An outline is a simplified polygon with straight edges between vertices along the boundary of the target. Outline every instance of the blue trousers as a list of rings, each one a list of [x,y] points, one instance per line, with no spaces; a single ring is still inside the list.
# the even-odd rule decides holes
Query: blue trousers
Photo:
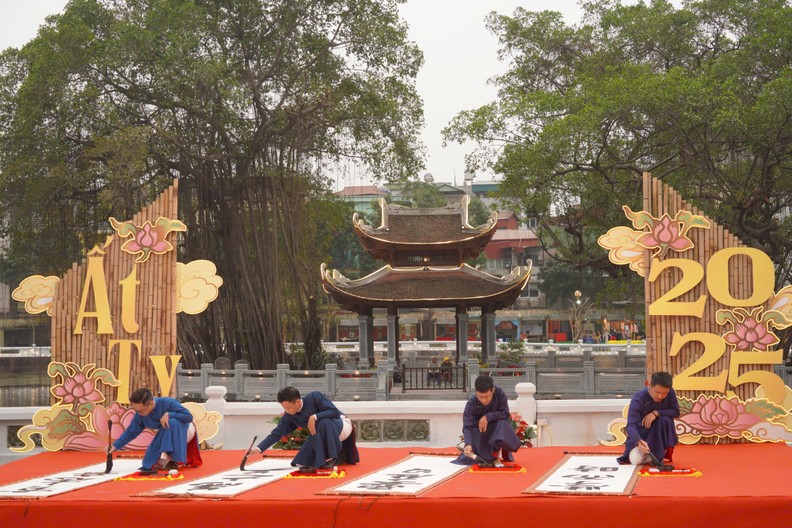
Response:
[[[654,421],[649,429],[644,428],[641,424],[637,425],[640,438],[647,442],[653,455],[661,462],[667,448],[675,446],[678,442],[678,438],[675,430],[674,419],[666,416],[661,416],[654,420]],[[629,454],[635,446],[636,448],[639,439],[635,438],[630,438],[625,444],[625,450],[623,455],[617,459],[621,463],[629,463]]]
[[[339,437],[342,429],[343,423],[340,418],[324,419],[316,421],[316,435],[309,435],[305,442],[291,463],[292,466],[301,466],[320,467],[325,464],[327,459],[333,459],[338,458],[342,447]]]
[[[503,460],[514,461],[512,453],[520,448],[520,441],[508,420],[499,420],[488,424],[486,431],[482,433],[477,430],[473,431],[473,441],[471,445],[475,454],[487,462],[492,462],[495,458],[492,453],[502,449]],[[469,465],[475,463],[472,459],[462,454],[453,462],[458,464]]]
[[[186,463],[187,457],[187,430],[190,423],[185,423],[175,419],[169,420],[169,429],[161,428],[159,429],[147,449],[142,464],[142,468],[149,469],[160,459],[161,453],[167,453],[173,461],[181,463]]]

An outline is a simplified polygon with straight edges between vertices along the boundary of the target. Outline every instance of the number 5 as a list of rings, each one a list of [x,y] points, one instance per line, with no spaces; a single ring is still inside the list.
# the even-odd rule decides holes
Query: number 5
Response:
[[[785,398],[786,390],[784,382],[779,376],[772,372],[761,370],[751,370],[739,375],[739,369],[741,365],[770,365],[781,364],[783,360],[783,350],[762,352],[758,351],[732,351],[730,359],[728,382],[733,388],[743,384],[754,382],[764,387],[766,398],[775,403],[781,404]]]

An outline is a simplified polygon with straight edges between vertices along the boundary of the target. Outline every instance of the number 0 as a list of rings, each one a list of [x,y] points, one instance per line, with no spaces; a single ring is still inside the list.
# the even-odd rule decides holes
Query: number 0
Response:
[[[737,307],[744,307],[759,306],[773,296],[775,274],[772,260],[763,252],[754,248],[739,247],[722,249],[713,254],[707,265],[707,287],[713,298],[723,305]],[[729,261],[733,256],[743,255],[749,258],[752,264],[752,293],[750,297],[745,299],[738,299],[733,296],[729,286]]]

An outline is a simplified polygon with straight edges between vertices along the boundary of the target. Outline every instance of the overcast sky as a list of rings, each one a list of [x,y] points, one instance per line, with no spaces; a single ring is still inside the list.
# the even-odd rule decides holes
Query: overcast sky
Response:
[[[487,85],[487,80],[494,75],[505,71],[506,66],[497,61],[497,39],[484,28],[484,17],[492,11],[510,15],[518,5],[533,11],[550,9],[562,12],[568,24],[577,23],[582,15],[576,0],[408,0],[401,8],[402,16],[410,25],[409,36],[424,51],[425,63],[417,79],[418,90],[423,100],[426,126],[421,136],[427,148],[426,170],[434,175],[436,181],[461,184],[464,171],[464,155],[473,150],[474,144],[442,146],[441,131],[459,111],[478,107],[493,100],[496,95],[495,88]],[[66,0],[0,0],[0,49],[22,46],[36,35],[37,30],[47,15],[60,13],[66,4]],[[367,179],[351,168],[339,182],[339,186],[368,184]],[[480,175],[477,179],[488,179],[488,176]]]

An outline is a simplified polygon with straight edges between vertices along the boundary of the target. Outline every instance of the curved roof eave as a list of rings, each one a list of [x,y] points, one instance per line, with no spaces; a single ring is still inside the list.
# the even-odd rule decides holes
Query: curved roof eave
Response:
[[[373,305],[392,304],[396,305],[403,304],[419,305],[424,302],[435,306],[439,303],[454,304],[464,301],[470,304],[485,304],[489,302],[496,302],[501,297],[517,297],[527,284],[531,273],[531,266],[518,267],[508,276],[501,278],[495,277],[465,265],[452,269],[461,271],[492,283],[502,283],[505,288],[487,295],[427,298],[410,297],[406,298],[383,298],[369,297],[353,291],[358,288],[374,282],[379,278],[392,273],[410,273],[430,271],[441,272],[450,270],[446,268],[424,268],[420,267],[395,270],[387,265],[367,276],[360,279],[352,280],[347,279],[335,270],[328,270],[323,263],[322,270],[323,289],[335,298],[333,291],[346,298],[346,302],[336,299],[339,303],[348,304],[351,300],[358,304],[368,304]]]

